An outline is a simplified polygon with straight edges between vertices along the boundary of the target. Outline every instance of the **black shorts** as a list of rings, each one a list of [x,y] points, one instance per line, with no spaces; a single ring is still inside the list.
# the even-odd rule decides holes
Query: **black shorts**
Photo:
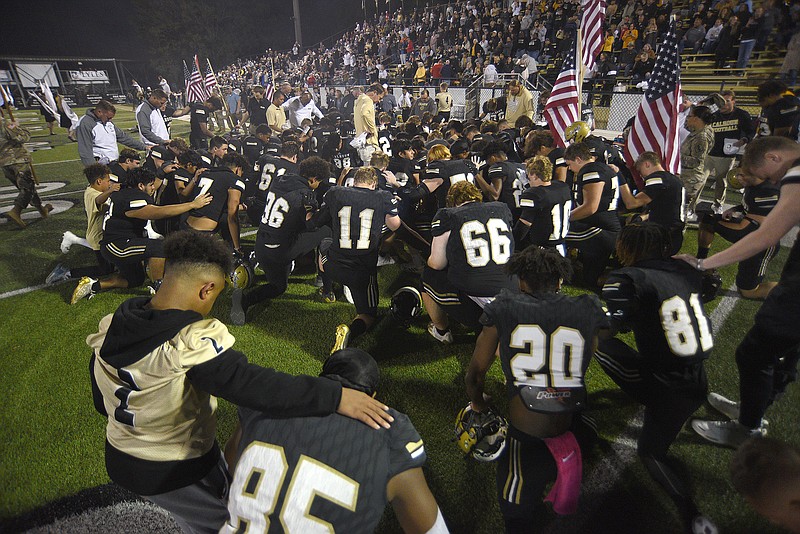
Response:
[[[615,248],[618,231],[613,231],[591,226],[581,221],[572,221],[567,235],[565,241],[568,246],[577,249],[583,254],[594,257],[609,257]]]
[[[437,270],[426,266],[423,271],[422,280],[423,289],[442,309],[451,319],[473,329],[481,327],[479,320],[482,314],[482,308],[466,294],[458,289],[448,280],[448,270]]]
[[[379,297],[377,278],[377,257],[372,254],[348,257],[331,250],[332,238],[326,237],[320,244],[319,248],[325,272],[329,275],[332,280],[348,287],[353,299],[357,314],[376,317]]]
[[[300,233],[293,244],[277,247],[271,247],[265,240],[265,233],[258,231],[255,248],[256,258],[259,264],[264,271],[268,282],[277,285],[287,285],[289,273],[288,268],[292,261],[312,251],[319,246],[324,239],[330,237],[331,233],[330,227],[324,226],[313,231]]]
[[[506,449],[498,460],[496,475],[497,494],[501,512],[504,518],[507,533],[530,532],[531,525],[541,522],[542,518],[536,515],[542,511],[543,494],[546,486],[557,479],[557,467],[554,458],[543,440],[524,433],[509,424]],[[592,421],[581,414],[576,414],[569,430],[575,437],[580,447],[582,456],[585,456],[597,440],[597,434]]]
[[[145,279],[145,274],[143,262],[151,258],[164,258],[163,240],[143,238],[131,238],[129,239],[120,239],[101,243],[101,252],[104,258],[116,266],[121,275],[128,281],[128,288],[141,286]]]
[[[741,290],[748,290],[755,289],[763,280],[770,261],[780,249],[780,245],[775,245],[739,263],[736,279],[737,288]],[[714,233],[731,243],[735,243],[747,235],[757,230],[761,225],[756,221],[745,218],[749,223],[746,227],[739,229],[730,228],[724,225],[720,215],[710,214],[703,217],[703,223],[713,228]]]

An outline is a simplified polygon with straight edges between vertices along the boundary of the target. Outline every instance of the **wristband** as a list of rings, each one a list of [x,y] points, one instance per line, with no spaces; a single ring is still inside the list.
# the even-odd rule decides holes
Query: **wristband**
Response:
[[[705,269],[703,265],[704,264],[704,260],[703,258],[699,258],[696,260],[696,264],[695,266],[698,271],[705,271]]]

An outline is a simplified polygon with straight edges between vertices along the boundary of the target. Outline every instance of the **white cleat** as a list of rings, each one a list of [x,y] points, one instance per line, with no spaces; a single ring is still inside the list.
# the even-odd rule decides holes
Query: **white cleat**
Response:
[[[705,439],[713,443],[733,448],[737,448],[748,439],[751,437],[762,437],[767,434],[767,430],[763,427],[750,429],[740,424],[737,420],[725,421],[713,421],[696,419],[691,422],[692,429]]]
[[[433,323],[429,323],[427,330],[431,336],[441,343],[446,344],[453,344],[453,337],[452,333],[449,329],[443,334],[440,333]]]

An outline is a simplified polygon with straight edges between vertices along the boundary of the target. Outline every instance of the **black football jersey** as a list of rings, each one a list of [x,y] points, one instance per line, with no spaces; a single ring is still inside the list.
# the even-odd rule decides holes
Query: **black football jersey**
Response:
[[[446,199],[450,186],[461,181],[467,181],[474,184],[475,176],[475,170],[471,163],[464,160],[456,159],[458,160],[439,160],[428,163],[425,172],[425,179],[434,179],[439,178],[444,181],[434,192],[436,200],[436,208],[438,209],[446,207]]]
[[[584,375],[594,351],[594,339],[599,329],[608,327],[608,319],[596,295],[569,296],[557,293],[540,293],[533,295],[504,290],[491,302],[484,307],[481,323],[488,326],[495,326],[498,332],[501,365],[505,376],[509,399],[518,394],[520,389],[530,386],[545,388],[585,388]]]
[[[502,179],[502,188],[498,200],[507,204],[511,211],[515,220],[519,217],[520,209],[519,201],[522,193],[528,186],[526,170],[523,164],[510,161],[502,161],[489,166],[486,176],[486,181],[491,184],[495,180]]]
[[[255,176],[253,183],[248,185],[247,197],[254,196],[262,201],[265,199],[266,193],[274,180],[288,174],[296,174],[298,170],[297,164],[283,158],[277,157],[267,154],[258,159],[254,166]]]
[[[764,216],[768,215],[778,202],[780,193],[780,186],[767,181],[765,181],[760,184],[750,187],[745,187],[744,193],[742,199],[742,205],[746,213],[749,214]]]
[[[200,123],[207,123],[209,111],[202,103],[190,103],[189,105],[191,109],[190,120],[190,127],[192,135],[202,136],[200,128]]]
[[[387,191],[378,189],[374,190],[358,187],[348,188],[334,185],[325,195],[325,203],[332,218],[333,243],[331,250],[335,255],[350,256],[376,255],[385,221],[385,216],[397,216],[397,200]]]
[[[153,198],[146,193],[137,188],[124,188],[111,194],[109,208],[105,215],[103,226],[103,243],[119,239],[140,238],[144,236],[147,220],[129,217],[125,214],[129,211],[139,209],[153,203]]]
[[[684,224],[685,189],[680,179],[667,171],[657,171],[647,176],[644,180],[644,192],[652,201],[647,205],[649,215],[647,220],[661,225],[670,229],[681,228]]]
[[[244,193],[245,185],[239,177],[227,168],[212,168],[202,173],[199,177],[193,192],[192,200],[201,194],[206,193],[210,194],[213,198],[211,202],[204,207],[190,211],[189,215],[195,217],[205,217],[215,221],[220,222],[227,209],[228,195],[228,190],[234,189]]]
[[[639,353],[651,363],[654,369],[665,371],[673,370],[707,359],[713,346],[711,326],[700,299],[702,278],[700,273],[680,260],[667,259],[645,261],[611,272],[603,288],[602,293],[612,321],[629,327],[633,330]]]
[[[182,201],[179,197],[177,189],[175,185],[177,170],[170,173],[166,173],[161,176],[162,183],[161,185],[155,194],[155,203],[159,205],[171,205],[178,204]]]
[[[108,165],[110,170],[110,178],[111,182],[116,183],[124,183],[127,177],[127,171],[121,167],[121,165],[117,162],[113,162]]]
[[[514,250],[512,230],[513,226],[511,212],[505,204],[500,202],[471,202],[458,207],[440,209],[436,214],[431,226],[431,232],[434,238],[450,231],[446,252],[448,263],[448,280],[456,287],[471,296],[484,297],[492,297],[504,288],[513,289],[515,285],[511,277],[505,272],[505,266]]]
[[[275,180],[266,195],[266,204],[259,228],[259,240],[269,248],[285,247],[294,243],[298,235],[304,231],[306,226],[306,213],[304,199],[313,197],[313,191],[308,185],[306,179],[294,174],[287,174]]]
[[[572,206],[572,197],[569,187],[566,183],[558,181],[551,181],[549,186],[530,187],[523,192],[520,199],[521,213],[520,218],[532,224],[526,240],[525,245],[556,246],[563,243],[569,229],[569,217]]]
[[[394,174],[396,179],[402,186],[413,185],[414,181],[412,175],[418,172],[416,168],[413,160],[400,157],[392,157],[387,168],[390,171]]]
[[[322,524],[336,532],[366,533],[374,532],[387,504],[386,485],[395,476],[408,470],[423,466],[426,460],[423,441],[406,415],[390,409],[394,421],[389,429],[374,430],[355,420],[336,414],[320,417],[278,419],[266,417],[253,410],[239,408],[242,436],[239,446],[240,457],[235,470],[228,506],[230,516],[220,532],[227,534],[238,532],[316,532]]]
[[[552,181],[555,181],[556,169],[559,168],[564,168],[568,167],[564,155],[565,150],[559,147],[550,151],[547,156],[551,163],[553,167]]]
[[[362,165],[362,161],[355,150],[350,147],[349,142],[343,144],[342,148],[332,156],[332,162],[334,166],[339,174],[345,167],[358,167]]]
[[[604,183],[600,201],[596,212],[590,216],[581,220],[586,224],[612,231],[619,231],[620,225],[616,211],[619,198],[618,176],[612,169],[603,163],[597,162],[590,162],[580,170],[575,178],[574,190],[575,206],[583,204],[583,186],[599,182]]]
[[[384,153],[391,157],[393,154],[391,148],[391,144],[394,137],[394,132],[392,128],[380,128],[378,131],[378,145],[380,150]]]
[[[253,136],[247,136],[242,142],[242,153],[253,166],[263,154],[266,146],[259,138]]]

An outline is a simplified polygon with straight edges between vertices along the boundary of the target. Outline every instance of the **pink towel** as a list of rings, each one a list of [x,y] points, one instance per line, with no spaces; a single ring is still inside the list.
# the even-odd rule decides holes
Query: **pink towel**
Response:
[[[545,438],[544,441],[556,463],[558,475],[556,480],[545,500],[553,503],[553,510],[560,515],[568,515],[574,513],[577,509],[582,478],[582,458],[579,445],[572,432],[568,432],[553,438]]]

